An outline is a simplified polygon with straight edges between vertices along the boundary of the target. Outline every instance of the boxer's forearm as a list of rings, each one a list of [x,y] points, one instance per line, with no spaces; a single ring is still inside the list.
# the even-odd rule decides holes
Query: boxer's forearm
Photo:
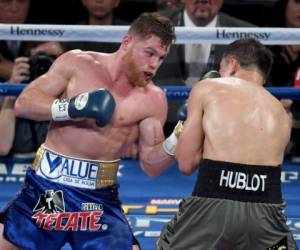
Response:
[[[146,174],[151,177],[155,177],[159,175],[171,166],[175,161],[175,157],[168,154],[167,154],[163,148],[162,143],[155,146],[140,152],[140,163],[141,167]]]
[[[33,120],[40,121],[44,121],[51,120],[51,106],[54,100],[54,98],[50,96],[38,89],[34,88],[29,88],[31,89],[25,89],[17,99],[14,107],[16,116]]]
[[[71,69],[64,67],[69,64],[63,63],[56,63],[57,59],[52,65],[48,72],[29,83],[26,87],[21,93],[17,99],[15,105],[15,110],[16,116],[38,121],[46,121],[52,119],[51,107],[55,99],[59,98],[61,99],[65,98],[67,89],[70,79],[70,74]]]
[[[162,125],[158,120],[152,119],[147,119],[140,123],[140,141],[139,146],[140,158],[141,166],[144,172],[149,176],[154,177],[158,175],[170,167],[175,160],[175,151],[178,138],[183,128],[183,122],[179,121],[175,127],[171,135],[165,138],[163,130]]]

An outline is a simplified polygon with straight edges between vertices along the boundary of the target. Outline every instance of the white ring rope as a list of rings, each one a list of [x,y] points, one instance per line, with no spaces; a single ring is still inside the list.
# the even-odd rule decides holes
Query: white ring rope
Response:
[[[42,25],[24,24],[20,25],[14,24],[0,24],[0,40],[17,40],[40,41],[87,41],[110,42],[120,42],[122,38],[128,29],[129,26],[105,25],[106,26],[90,25]],[[241,38],[255,38],[265,44],[273,45],[294,44],[300,44],[300,28],[265,28],[253,27],[249,28],[243,27],[217,27],[213,28],[203,27],[181,27],[177,26],[175,29],[177,37],[176,44],[199,43],[227,44]]]

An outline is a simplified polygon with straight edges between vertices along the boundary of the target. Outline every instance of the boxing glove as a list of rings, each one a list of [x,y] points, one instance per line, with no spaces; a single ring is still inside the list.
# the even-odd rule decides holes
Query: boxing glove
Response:
[[[217,78],[221,77],[220,73],[218,71],[214,70],[210,71],[207,71],[209,72],[205,73],[201,79],[201,80],[213,78]]]
[[[177,112],[177,119],[180,121],[185,121],[187,117],[187,102],[184,103],[184,104],[180,106]]]
[[[175,155],[176,146],[178,141],[178,139],[183,130],[183,121],[178,121],[178,122],[175,127],[172,133],[169,137],[165,139],[162,145],[165,152],[170,155]]]
[[[102,89],[97,90],[83,93],[70,99],[56,99],[52,104],[51,109],[52,119],[55,121],[62,121],[79,118],[90,118],[95,119],[98,126],[103,127],[107,125],[110,121],[113,115],[115,108],[116,104],[114,98],[108,90]]]

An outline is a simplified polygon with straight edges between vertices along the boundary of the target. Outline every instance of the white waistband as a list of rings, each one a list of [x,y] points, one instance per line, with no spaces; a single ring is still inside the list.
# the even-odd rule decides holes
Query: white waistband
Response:
[[[117,184],[117,175],[119,164],[119,160],[111,161],[107,162],[86,159],[82,159],[65,156],[51,150],[44,146],[41,146],[37,152],[36,157],[31,167],[36,171],[36,174],[52,182],[75,187],[90,189],[97,189]]]

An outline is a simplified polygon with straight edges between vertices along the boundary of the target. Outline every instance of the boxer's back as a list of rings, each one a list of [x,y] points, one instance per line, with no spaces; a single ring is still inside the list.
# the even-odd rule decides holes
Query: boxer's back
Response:
[[[260,85],[242,80],[237,78],[223,78],[211,82],[209,94],[206,95],[204,102],[203,129],[205,134],[203,158],[242,163],[248,164],[265,165],[279,165],[282,161],[284,149],[289,141],[290,133],[290,120],[286,112],[279,101]]]

